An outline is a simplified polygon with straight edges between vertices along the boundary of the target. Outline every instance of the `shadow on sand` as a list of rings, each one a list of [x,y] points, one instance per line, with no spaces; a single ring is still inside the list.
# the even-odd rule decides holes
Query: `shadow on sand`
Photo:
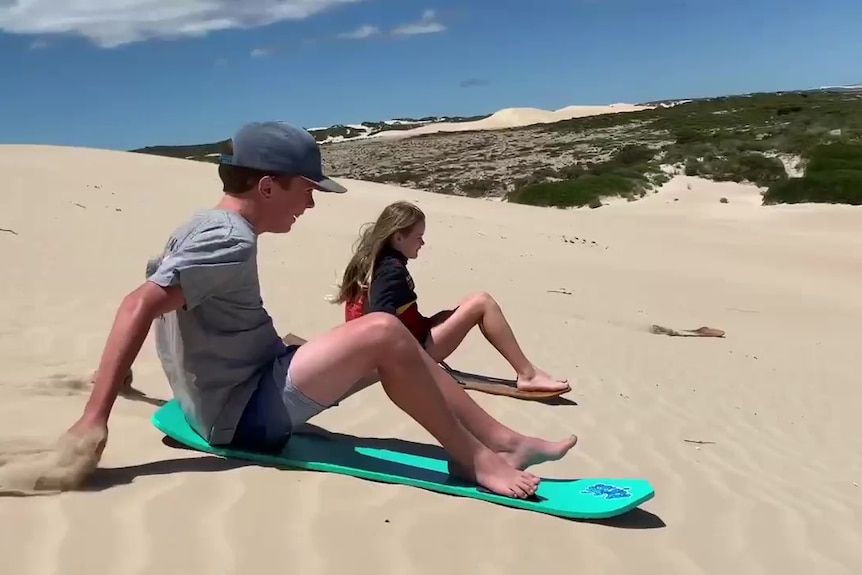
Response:
[[[162,399],[151,397],[147,395],[143,392],[132,387],[128,386],[120,391],[119,396],[127,400],[144,403],[148,404],[155,407],[160,407],[166,404],[168,402]]]

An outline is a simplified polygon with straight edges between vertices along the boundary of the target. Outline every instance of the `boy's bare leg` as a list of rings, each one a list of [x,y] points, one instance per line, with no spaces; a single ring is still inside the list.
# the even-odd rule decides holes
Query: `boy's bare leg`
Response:
[[[466,429],[488,447],[498,453],[514,467],[524,470],[531,465],[561,459],[577,442],[577,436],[573,434],[563,440],[551,441],[523,435],[507,427],[492,417],[476,403],[464,389],[429,356],[425,353],[425,362],[442,392],[447,403]],[[339,400],[339,402],[379,381],[379,374],[375,371],[356,382]],[[286,343],[303,344],[306,340],[289,333],[284,339]]]
[[[380,374],[383,387],[390,399],[437,439],[460,469],[482,486],[498,494],[523,498],[535,493],[540,479],[528,472],[516,469],[503,457],[486,446],[466,429],[450,408],[425,360],[426,355],[406,328],[393,315],[374,313],[341,325],[302,345],[293,357],[290,367],[290,377],[293,384],[311,399],[323,405],[330,405],[342,398],[357,382],[376,370]]]
[[[340,402],[376,383],[380,382],[380,375],[375,370],[360,379],[344,393],[344,395],[337,400]],[[301,345],[308,342],[305,339],[292,333],[288,333],[282,338],[286,345]]]
[[[424,361],[442,392],[447,403],[467,430],[488,447],[501,455],[513,466],[520,469],[543,462],[557,460],[565,456],[577,442],[577,436],[573,434],[566,438],[558,441],[550,441],[521,434],[504,425],[489,414],[430,356],[423,353]]]
[[[459,304],[458,308],[447,317],[435,315],[442,320],[432,327],[428,351],[432,358],[439,362],[444,360],[459,346],[474,327],[478,326],[483,335],[507,361],[517,373],[517,388],[527,391],[555,391],[568,390],[569,386],[566,379],[555,379],[529,361],[521,349],[510,326],[497,302],[487,293],[482,292],[465,298]]]

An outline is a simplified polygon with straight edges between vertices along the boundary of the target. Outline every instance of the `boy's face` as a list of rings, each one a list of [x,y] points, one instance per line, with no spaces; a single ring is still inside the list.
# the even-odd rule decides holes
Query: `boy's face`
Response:
[[[315,187],[311,181],[301,177],[294,177],[290,178],[266,178],[261,180],[261,190],[263,214],[268,221],[268,229],[275,233],[287,233],[292,227],[297,218],[303,214],[307,209],[314,207],[313,191]]]

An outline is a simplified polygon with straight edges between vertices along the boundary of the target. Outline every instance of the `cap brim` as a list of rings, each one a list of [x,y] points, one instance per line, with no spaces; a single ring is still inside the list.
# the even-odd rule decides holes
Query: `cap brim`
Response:
[[[337,183],[333,180],[324,176],[319,179],[313,179],[306,177],[304,177],[320,191],[335,193],[343,193],[347,192],[347,188]]]

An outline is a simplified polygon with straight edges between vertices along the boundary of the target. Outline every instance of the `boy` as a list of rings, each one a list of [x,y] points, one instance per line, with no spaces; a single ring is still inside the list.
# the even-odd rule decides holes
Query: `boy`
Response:
[[[261,301],[256,259],[257,237],[263,233],[287,233],[307,209],[314,207],[313,190],[340,193],[348,191],[323,175],[320,148],[310,133],[282,123],[266,122],[244,125],[232,139],[233,155],[223,158],[219,168],[224,194],[215,208],[199,211],[172,233],[161,256],[148,263],[146,280],[123,299],[108,338],[89,399],[79,420],[68,430],[66,439],[101,438],[93,453],[94,467],[107,441],[107,426],[112,404],[152,325],[156,330],[156,348],[174,395],[191,426],[209,443],[264,450],[281,450],[295,428],[360,388],[371,375],[378,375],[388,396],[438,440],[451,458],[452,471],[501,495],[524,498],[534,494],[540,480],[524,468],[539,462],[561,458],[576,444],[575,435],[557,443],[524,436],[495,421],[430,358],[401,323],[389,314],[375,313],[340,326],[301,345],[285,345]]]

